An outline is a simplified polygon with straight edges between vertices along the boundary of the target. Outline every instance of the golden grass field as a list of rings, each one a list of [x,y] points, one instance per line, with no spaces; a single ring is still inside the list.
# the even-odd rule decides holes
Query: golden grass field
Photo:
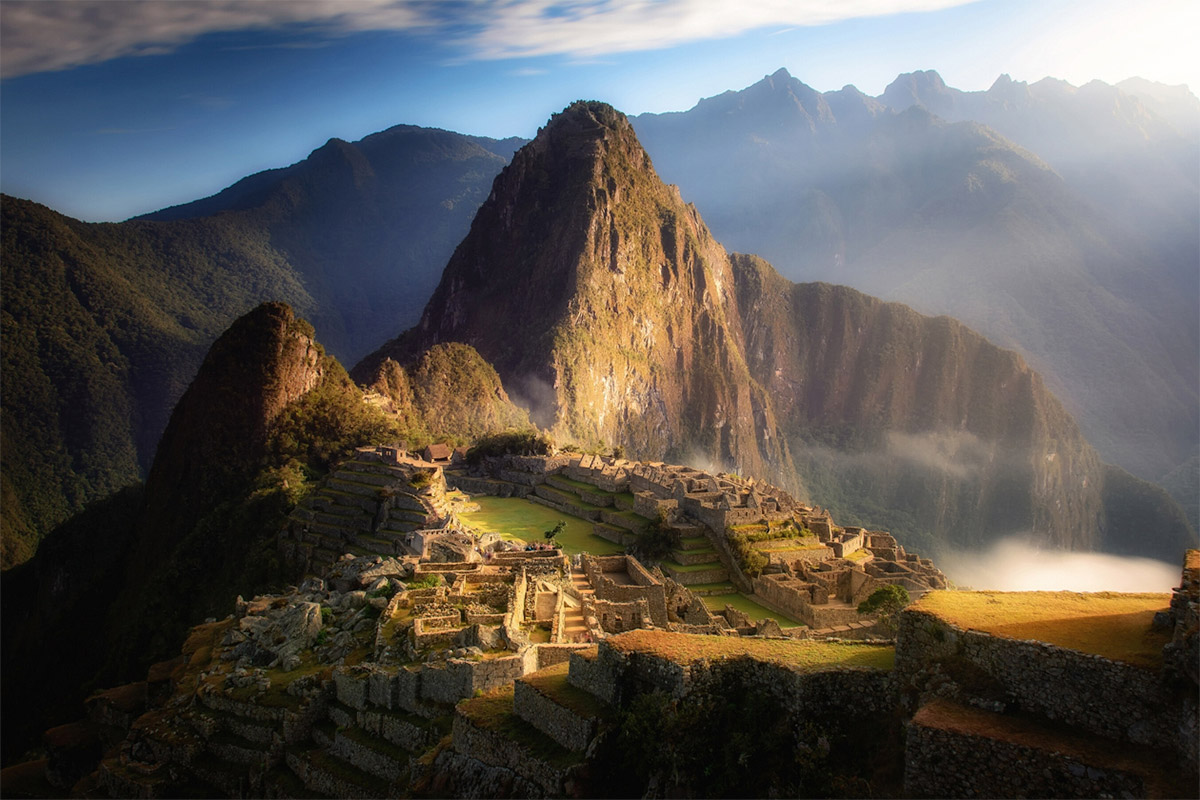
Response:
[[[1156,670],[1162,663],[1162,648],[1170,639],[1169,633],[1151,631],[1151,623],[1155,612],[1166,609],[1170,602],[1170,593],[1127,594],[1117,593],[958,591],[935,591],[926,594],[911,607],[928,612],[963,629],[973,629],[1003,637],[1024,640],[1031,639]]]

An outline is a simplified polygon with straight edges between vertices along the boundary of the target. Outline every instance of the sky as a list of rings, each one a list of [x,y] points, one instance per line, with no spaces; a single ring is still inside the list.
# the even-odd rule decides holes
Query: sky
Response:
[[[974,0],[353,0],[1,0],[0,5],[0,189],[86,221],[114,221],[213,194],[248,174],[297,162],[333,136],[352,141],[396,124],[414,124],[494,137],[533,136],[550,115],[577,99],[605,100],[627,114],[685,110],[702,98],[744,88],[781,68],[821,92],[851,85],[877,96],[899,73],[936,69],[950,87],[984,91],[1002,73],[1031,83],[1049,75],[1079,86],[1095,78],[1112,84],[1132,76],[1200,90],[1200,4],[1194,0]]]

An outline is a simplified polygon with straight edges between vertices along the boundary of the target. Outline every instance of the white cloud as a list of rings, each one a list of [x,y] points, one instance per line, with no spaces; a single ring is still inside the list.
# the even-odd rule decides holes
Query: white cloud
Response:
[[[458,0],[450,3],[433,0],[151,0],[63,0],[5,0],[0,5],[0,74],[6,77],[102,62],[113,58],[168,52],[207,33],[276,28],[297,24],[327,35],[372,30],[437,32],[463,49],[466,58],[499,59],[551,55],[590,58],[612,53],[665,48],[687,42],[733,36],[758,28],[821,25],[852,18],[935,10],[963,4],[972,0],[744,0],[738,4],[722,0]]]
[[[1167,592],[1180,581],[1181,568],[1156,560],[1096,553],[1083,553],[1041,549],[1020,538],[1006,538],[982,552],[938,553],[937,563],[947,576],[958,585],[980,590],[1019,591],[1070,591]]]

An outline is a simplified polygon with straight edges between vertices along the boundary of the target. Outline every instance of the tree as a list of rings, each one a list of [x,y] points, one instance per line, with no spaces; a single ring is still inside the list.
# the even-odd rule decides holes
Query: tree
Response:
[[[856,611],[861,614],[878,614],[880,622],[888,631],[895,632],[897,625],[897,615],[910,601],[910,597],[905,587],[895,584],[888,584],[878,588],[869,595],[867,599],[860,603]]]
[[[636,542],[630,546],[630,551],[639,559],[656,562],[665,559],[671,552],[679,547],[680,537],[678,530],[672,527],[664,509],[659,509],[658,515],[637,538]]]
[[[566,526],[565,520],[561,520],[551,529],[544,531],[543,535],[546,540],[552,544],[555,544],[555,539],[557,535],[565,530]]]

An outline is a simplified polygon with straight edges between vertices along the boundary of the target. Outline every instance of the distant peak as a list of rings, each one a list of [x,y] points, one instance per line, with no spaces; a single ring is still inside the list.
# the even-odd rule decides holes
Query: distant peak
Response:
[[[1009,74],[1001,74],[988,90],[988,94],[1002,99],[1013,98],[1029,95],[1029,87],[1027,83],[1023,81],[1014,81]]]
[[[915,85],[919,87],[926,87],[940,89],[947,87],[940,75],[936,70],[918,70],[916,71],[898,76],[897,82],[904,81]]]
[[[786,68],[782,67],[767,77],[773,80],[786,80],[792,78],[789,72]]]

